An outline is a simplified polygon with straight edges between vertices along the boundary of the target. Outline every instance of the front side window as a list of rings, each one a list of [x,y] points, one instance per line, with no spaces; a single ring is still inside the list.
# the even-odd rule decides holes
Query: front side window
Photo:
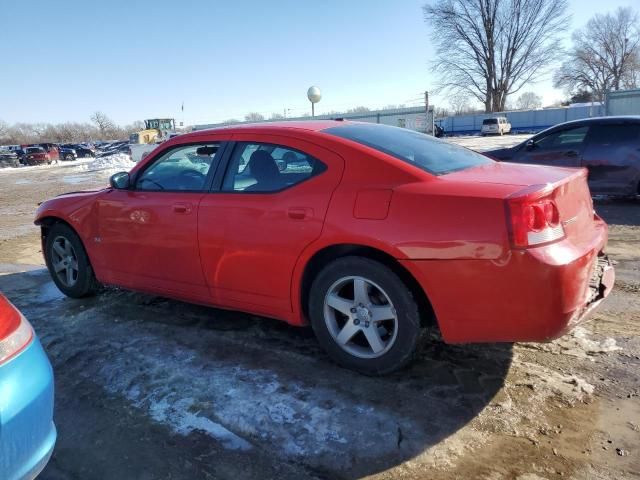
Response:
[[[571,146],[575,147],[580,145],[583,143],[589,128],[588,126],[582,126],[563,130],[552,133],[540,139],[535,141],[535,145],[540,148],[562,148],[567,146]]]
[[[138,178],[135,185],[136,190],[155,191],[201,191],[205,189],[207,176],[216,166],[219,160],[220,143],[208,143],[178,147],[163,154],[146,169],[142,173]]]
[[[229,192],[276,192],[295,185],[324,171],[326,167],[322,162],[302,152],[286,147],[272,144],[240,142],[235,146],[223,181],[222,190]]]
[[[344,126],[332,127],[322,131],[326,133],[353,141],[392,156],[434,175],[441,175],[481,165],[494,163],[491,159],[460,146],[437,139],[433,137],[407,129],[375,124],[349,124]]]

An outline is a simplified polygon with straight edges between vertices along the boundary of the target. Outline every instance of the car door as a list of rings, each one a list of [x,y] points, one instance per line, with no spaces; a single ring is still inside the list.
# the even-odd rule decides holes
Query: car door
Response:
[[[204,194],[210,187],[224,144],[219,142],[204,142],[178,146],[161,151],[151,159],[132,177],[132,188],[124,190],[114,189],[105,193],[97,202],[98,222],[98,257],[102,263],[100,271],[105,272],[106,282],[134,289],[159,293],[188,299],[211,301],[203,274],[199,255],[198,236],[198,205]]]
[[[634,195],[640,193],[638,189],[640,182],[640,123],[629,123],[601,124],[592,126],[587,141],[582,163],[589,171],[589,185],[592,192],[601,194]]]
[[[581,160],[585,145],[585,140],[590,126],[576,126],[554,131],[540,137],[534,137],[533,142],[527,143],[513,160],[522,163],[540,164],[553,166],[570,167],[577,167],[581,166]]]
[[[226,171],[220,179],[216,190],[202,199],[198,215],[200,242],[200,251],[205,277],[217,304],[222,306],[239,307],[267,315],[284,316],[292,311],[290,294],[292,275],[296,261],[305,247],[319,237],[332,193],[339,183],[344,166],[342,158],[327,149],[305,141],[289,137],[258,134],[233,134],[234,146],[227,162]]]

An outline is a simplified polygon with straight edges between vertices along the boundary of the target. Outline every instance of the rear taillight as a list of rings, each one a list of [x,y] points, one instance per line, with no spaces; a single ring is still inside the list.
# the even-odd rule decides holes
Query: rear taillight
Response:
[[[29,343],[33,336],[33,331],[31,326],[28,322],[8,300],[4,296],[0,295],[0,365],[21,352]]]
[[[565,234],[560,218],[558,207],[549,193],[539,187],[532,187],[507,200],[507,213],[512,245],[516,248],[525,248],[544,244],[564,238]]]

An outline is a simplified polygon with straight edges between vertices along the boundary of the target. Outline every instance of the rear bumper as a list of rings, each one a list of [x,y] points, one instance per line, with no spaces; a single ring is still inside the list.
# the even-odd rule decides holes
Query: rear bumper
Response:
[[[547,341],[561,336],[589,315],[612,290],[615,279],[614,270],[604,253],[607,237],[607,225],[598,219],[596,223],[596,233],[588,245],[577,246],[566,240],[545,246],[520,251],[514,250],[500,260],[467,260],[401,261],[414,275],[425,291],[431,302],[444,340],[449,343],[535,341]]]
[[[45,467],[53,451],[56,439],[56,430],[53,420],[54,385],[51,365],[37,338],[34,338],[29,346],[17,356],[0,367],[0,478],[4,480],[31,480]]]

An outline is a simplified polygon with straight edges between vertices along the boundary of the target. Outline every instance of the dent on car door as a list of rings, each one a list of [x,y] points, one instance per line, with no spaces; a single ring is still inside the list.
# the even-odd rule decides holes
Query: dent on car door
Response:
[[[625,123],[623,124],[611,124],[597,125],[591,128],[583,158],[583,164],[589,171],[589,184],[592,192],[606,194],[631,195],[640,193],[640,123]]]
[[[579,167],[581,164],[581,159],[585,144],[585,140],[589,130],[589,126],[578,126],[555,131],[540,137],[534,137],[533,142],[526,145],[519,160],[524,163],[541,164],[545,165],[569,167]]]
[[[204,142],[199,144],[182,145],[160,152],[143,165],[142,169],[135,174],[133,180],[134,184],[130,189],[112,190],[98,199],[99,223],[99,250],[107,277],[105,281],[130,288],[175,294],[197,300],[209,299],[209,293],[205,283],[199,256],[197,213],[198,204],[210,184],[210,180],[216,167],[221,146],[220,142]]]
[[[244,309],[284,318],[291,309],[290,291],[294,266],[303,249],[320,236],[325,215],[332,192],[339,183],[344,166],[340,156],[319,146],[294,138],[263,135],[235,134],[235,146],[217,190],[202,199],[199,212],[200,251],[206,280],[217,303],[223,306],[240,306]]]

